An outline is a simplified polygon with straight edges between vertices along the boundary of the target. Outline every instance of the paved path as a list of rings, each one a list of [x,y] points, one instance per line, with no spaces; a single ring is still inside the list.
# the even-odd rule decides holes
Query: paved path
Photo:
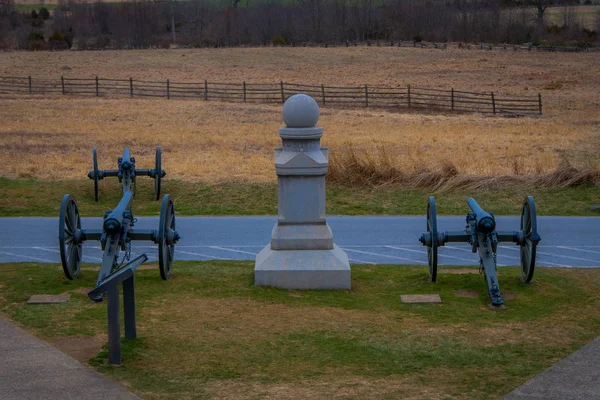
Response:
[[[116,383],[102,376],[48,344],[34,337],[0,317],[0,399],[39,400],[91,400],[104,399],[127,400],[139,399]]]
[[[589,400],[600,399],[600,338],[597,338],[571,355],[560,361],[552,367],[535,377],[506,396],[504,400]]]
[[[353,263],[383,264],[404,264],[427,265],[426,249],[417,240],[425,229],[425,216],[389,217],[328,217],[329,222],[333,231],[335,242],[345,250]],[[218,260],[223,259],[254,260],[256,254],[269,242],[271,231],[276,221],[276,217],[178,217],[177,228],[183,238],[176,247],[176,260]],[[600,217],[538,217],[538,226],[542,241],[538,249],[538,266],[579,267],[600,268]],[[58,233],[58,218],[0,218],[0,263],[20,261],[52,263],[60,262],[57,237]],[[439,265],[478,265],[478,259],[466,244],[451,243],[440,249]],[[498,253],[498,265],[519,265],[519,248],[512,244],[503,244]],[[89,241],[84,244],[84,262],[99,263],[102,255],[98,241]],[[459,230],[464,228],[465,217],[438,217],[439,230]],[[132,247],[134,255],[145,253],[154,261],[157,256],[157,247],[150,242],[135,242]],[[501,217],[497,218],[497,229],[511,231],[519,228],[519,217]],[[157,229],[157,217],[140,217],[136,227],[144,229]],[[82,227],[100,229],[102,224],[101,218],[83,218]]]

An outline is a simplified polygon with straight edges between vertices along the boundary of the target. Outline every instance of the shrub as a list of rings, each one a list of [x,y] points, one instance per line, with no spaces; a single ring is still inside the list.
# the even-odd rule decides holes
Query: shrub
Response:
[[[30,41],[44,41],[44,36],[42,33],[33,31],[29,34],[28,39]]]
[[[45,20],[49,19],[50,15],[49,11],[47,8],[43,7],[41,9],[40,7],[39,16],[44,20]]]
[[[271,41],[273,46],[284,46],[286,43],[284,38],[280,35],[277,35],[273,37]]]

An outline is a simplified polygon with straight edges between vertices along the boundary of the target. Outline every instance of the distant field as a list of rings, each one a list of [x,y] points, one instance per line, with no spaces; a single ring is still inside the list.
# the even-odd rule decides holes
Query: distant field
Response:
[[[378,158],[384,153],[400,171],[417,174],[424,170],[440,171],[452,164],[457,174],[477,176],[525,176],[553,172],[565,161],[580,169],[599,170],[600,76],[594,66],[600,65],[600,53],[566,54],[494,52],[384,48],[257,48],[253,49],[220,49],[60,52],[6,52],[0,60],[0,74],[14,76],[32,75],[43,77],[106,77],[157,80],[243,82],[300,82],[304,83],[406,85],[501,92],[512,94],[543,94],[545,115],[540,118],[495,118],[479,115],[409,113],[404,110],[359,109],[347,110],[323,108],[320,123],[325,129],[324,144],[329,145],[333,158],[352,147],[359,155]],[[101,166],[112,165],[124,146],[131,146],[141,163],[151,162],[155,145],[163,145],[166,168],[172,178],[211,182],[234,181],[271,183],[274,179],[272,151],[280,142],[277,131],[281,124],[280,105],[268,105],[175,100],[108,99],[62,97],[38,98],[16,96],[3,99],[0,111],[0,175],[11,178],[56,179],[79,179],[90,164],[91,147],[98,147]]]

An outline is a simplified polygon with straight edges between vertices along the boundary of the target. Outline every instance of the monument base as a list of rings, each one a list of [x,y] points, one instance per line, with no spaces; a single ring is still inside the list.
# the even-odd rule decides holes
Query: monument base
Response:
[[[268,286],[286,289],[351,289],[351,273],[348,258],[345,252],[335,244],[333,250],[272,250],[270,243],[256,256],[255,271],[255,286]]]

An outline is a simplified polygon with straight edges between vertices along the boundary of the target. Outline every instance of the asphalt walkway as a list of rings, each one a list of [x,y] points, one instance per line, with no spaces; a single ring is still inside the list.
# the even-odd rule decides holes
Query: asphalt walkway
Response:
[[[600,399],[600,337],[593,341],[559,362],[544,372],[538,375],[506,396],[504,400],[524,400],[528,399],[535,400],[539,399],[550,400],[589,400]]]
[[[0,400],[88,400],[106,399],[123,400],[139,399],[119,385],[73,359],[47,343],[40,340],[0,317]]]

